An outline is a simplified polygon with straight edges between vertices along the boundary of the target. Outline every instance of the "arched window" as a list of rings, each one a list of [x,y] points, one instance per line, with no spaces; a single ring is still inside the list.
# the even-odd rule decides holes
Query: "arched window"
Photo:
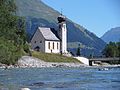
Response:
[[[48,42],[48,49],[50,49],[50,42]]]
[[[38,46],[37,45],[34,49],[34,50],[39,51],[40,51],[40,47]]]
[[[54,48],[54,41],[53,43],[53,50]]]
[[[65,24],[64,26],[63,26],[65,30],[66,28]]]
[[[59,46],[57,42],[57,49],[59,49]]]
[[[66,25],[63,25],[64,29],[65,32],[66,29]]]

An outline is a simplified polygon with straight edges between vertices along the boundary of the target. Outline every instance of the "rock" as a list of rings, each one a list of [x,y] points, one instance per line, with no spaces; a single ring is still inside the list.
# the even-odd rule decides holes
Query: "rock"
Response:
[[[21,88],[21,90],[31,90],[28,88]]]
[[[108,68],[101,68],[100,70],[100,68],[97,70],[102,71],[108,71],[110,69]]]
[[[75,58],[84,64],[89,66],[89,59],[88,59],[84,57],[73,57]]]
[[[10,90],[7,88],[0,88],[0,90]]]
[[[46,62],[37,58],[32,57],[28,56],[24,56],[18,60],[17,66],[20,67],[24,68],[29,67],[35,67],[39,68],[44,67],[81,67],[81,64],[83,67],[83,64],[73,63],[60,63],[50,62]]]
[[[106,71],[110,70],[108,68],[104,68],[105,72]]]
[[[38,83],[34,83],[30,86],[42,86],[46,84],[43,82],[36,82]]]

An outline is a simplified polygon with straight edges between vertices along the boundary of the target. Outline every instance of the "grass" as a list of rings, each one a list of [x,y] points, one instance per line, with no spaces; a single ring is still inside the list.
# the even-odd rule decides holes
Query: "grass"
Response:
[[[46,62],[59,62],[72,63],[79,63],[81,62],[76,59],[71,57],[67,57],[59,54],[51,54],[39,52],[33,51],[32,54],[32,56],[40,59],[45,61]]]

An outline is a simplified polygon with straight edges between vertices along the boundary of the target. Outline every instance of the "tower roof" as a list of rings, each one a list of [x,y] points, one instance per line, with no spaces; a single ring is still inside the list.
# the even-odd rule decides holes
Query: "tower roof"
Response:
[[[66,17],[65,16],[61,14],[58,18],[57,18],[59,23],[66,21]]]

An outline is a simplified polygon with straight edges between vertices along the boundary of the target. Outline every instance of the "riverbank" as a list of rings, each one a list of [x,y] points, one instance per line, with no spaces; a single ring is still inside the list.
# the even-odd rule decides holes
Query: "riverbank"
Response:
[[[33,57],[28,56],[24,56],[18,60],[17,64],[8,66],[9,65],[1,64],[0,63],[0,68],[31,68],[29,67],[35,68],[50,67],[82,67],[86,66],[86,65],[76,62],[68,62],[70,63],[64,62],[46,62],[40,59]]]
[[[90,66],[83,64],[79,62],[68,62],[70,63],[64,62],[46,62],[40,59],[34,57],[28,56],[24,56],[22,57],[21,57],[15,65],[9,65],[9,66],[4,64],[0,64],[0,68],[8,69],[9,68],[45,68],[49,67],[47,68],[52,67],[120,67],[120,65],[112,65],[106,64],[94,66]]]
[[[19,67],[39,67],[37,68],[42,67],[77,67],[86,66],[84,64],[78,63],[71,63],[57,62],[59,63],[55,62],[46,62],[37,58],[34,57],[24,56],[19,60],[18,59],[18,63]]]

